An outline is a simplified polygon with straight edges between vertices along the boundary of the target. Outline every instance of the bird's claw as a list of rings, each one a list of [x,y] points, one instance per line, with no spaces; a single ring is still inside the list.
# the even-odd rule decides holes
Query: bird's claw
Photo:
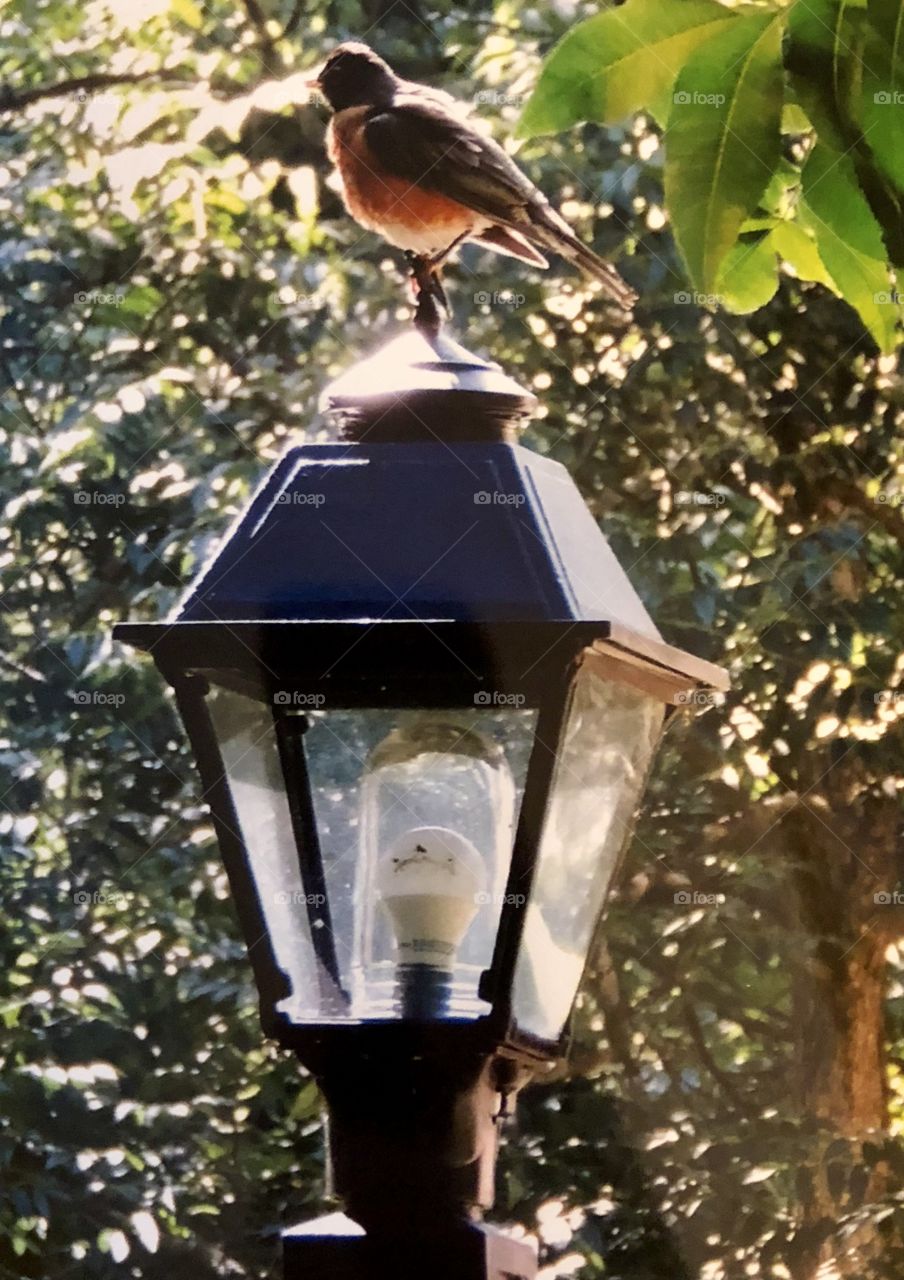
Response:
[[[435,264],[428,258],[411,253],[407,255],[411,272],[410,279],[415,310],[414,324],[417,328],[435,333],[440,329],[444,314],[449,315],[449,306],[447,297]]]

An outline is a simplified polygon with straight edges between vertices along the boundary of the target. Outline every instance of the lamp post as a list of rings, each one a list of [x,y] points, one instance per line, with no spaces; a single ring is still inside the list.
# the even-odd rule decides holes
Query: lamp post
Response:
[[[492,1199],[498,1127],[519,1088],[560,1058],[587,953],[669,709],[699,687],[725,687],[724,671],[664,643],[564,468],[513,443],[534,399],[500,370],[436,332],[405,334],[333,384],[324,400],[346,443],[292,447],[278,461],[169,621],[119,625],[116,636],[150,652],[175,693],[195,752],[258,986],[263,1027],[315,1074],[327,1101],[333,1182],[347,1210],[284,1234],[286,1277],[494,1280],[535,1274],[533,1250],[480,1222]]]

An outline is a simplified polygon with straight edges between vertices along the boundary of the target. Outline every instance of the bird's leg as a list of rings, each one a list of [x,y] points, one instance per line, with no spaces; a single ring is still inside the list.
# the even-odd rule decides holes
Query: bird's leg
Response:
[[[424,295],[432,295],[446,306],[446,298],[436,272],[434,259],[426,255],[419,255],[409,251],[406,255],[409,263],[414,296],[416,301]]]
[[[449,305],[441,277],[442,266],[456,247],[466,239],[469,233],[465,231],[442,250],[432,255],[418,255],[411,251],[405,252],[409,264],[416,300],[424,294],[431,294],[449,313]]]
[[[442,281],[441,276],[441,267],[436,266],[431,259],[428,268],[428,275],[430,286],[430,290],[433,296],[442,306],[448,315],[450,308]]]
[[[469,232],[464,232],[453,240],[446,248],[433,255],[427,260],[429,265],[429,273],[431,280],[433,293],[449,315],[450,309],[441,277],[442,266],[456,247],[468,238]]]
[[[470,232],[464,232],[453,240],[445,249],[433,255],[429,259],[430,265],[432,269],[437,269],[442,267],[446,260],[456,247],[469,237]]]
[[[412,297],[415,302],[421,290],[424,259],[419,255],[410,250],[404,252],[409,269],[409,280],[411,287]]]
[[[448,313],[448,305],[442,285],[433,268],[432,261],[429,257],[408,252],[406,256],[410,265],[412,289],[416,306],[415,325],[420,329],[433,333],[439,332],[442,321],[440,306]]]

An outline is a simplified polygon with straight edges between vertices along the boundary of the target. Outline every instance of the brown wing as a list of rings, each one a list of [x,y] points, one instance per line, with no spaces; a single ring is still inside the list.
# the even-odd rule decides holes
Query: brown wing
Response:
[[[600,281],[607,294],[628,310],[637,297],[614,268],[581,243],[535,185],[521,171],[495,141],[479,133],[436,100],[417,92],[397,92],[390,107],[373,109],[364,126],[365,141],[377,161],[390,172],[422,188],[440,193],[504,227],[510,228],[537,246],[554,250],[577,265],[590,276]]]
[[[365,139],[374,156],[392,173],[420,186],[439,192],[490,219],[504,224],[520,220],[518,215],[534,202],[545,204],[545,198],[517,167],[495,141],[483,136],[438,103],[422,95],[397,94],[390,108],[376,108],[365,123]]]

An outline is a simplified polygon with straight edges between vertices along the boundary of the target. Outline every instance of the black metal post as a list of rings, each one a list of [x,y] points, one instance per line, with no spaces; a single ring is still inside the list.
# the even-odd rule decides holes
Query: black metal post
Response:
[[[452,1038],[441,1033],[432,1042],[429,1031],[409,1025],[405,1031],[397,1027],[362,1038],[356,1053],[328,1052],[318,1075],[329,1109],[329,1136],[334,1188],[349,1212],[295,1227],[284,1234],[285,1280],[506,1280],[531,1280],[537,1271],[533,1247],[481,1222],[482,1211],[492,1205],[499,1126],[513,1095],[531,1072],[474,1044],[458,1048]]]

